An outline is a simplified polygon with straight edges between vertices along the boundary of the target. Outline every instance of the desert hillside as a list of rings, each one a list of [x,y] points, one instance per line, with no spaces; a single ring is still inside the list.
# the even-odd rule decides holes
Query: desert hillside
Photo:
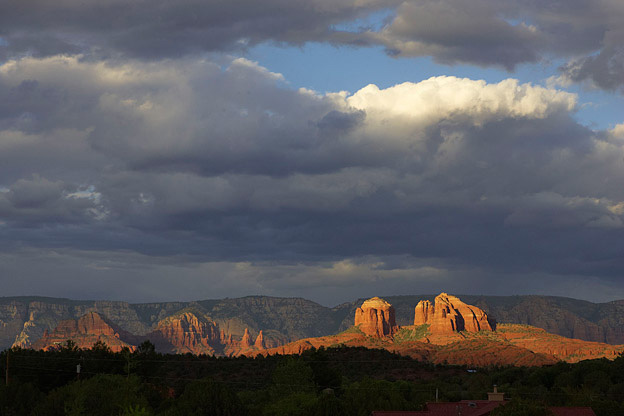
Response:
[[[15,346],[28,347],[41,340],[45,334],[52,337],[56,328],[64,321],[77,321],[93,311],[118,334],[120,340],[127,338],[129,344],[156,331],[174,333],[190,327],[194,330],[211,332],[206,326],[218,326],[218,344],[214,335],[212,341],[204,343],[205,351],[231,351],[233,347],[226,347],[231,336],[230,346],[241,340],[247,330],[249,339],[255,344],[261,330],[263,344],[268,347],[284,344],[306,338],[327,336],[344,331],[353,326],[357,311],[364,299],[329,308],[305,299],[251,296],[237,299],[208,300],[193,302],[169,302],[136,304],[112,301],[81,301],[65,299],[34,297],[0,298],[0,349]],[[513,296],[503,297],[458,295],[463,301],[478,308],[488,315],[494,324],[499,323],[529,325],[563,337],[613,344],[624,344],[624,302],[620,301],[600,304],[566,298],[535,296]],[[403,327],[414,324],[414,308],[421,301],[434,301],[435,295],[393,296],[383,298],[394,307],[396,325]],[[172,351],[186,352],[188,348],[180,343],[170,346]],[[174,323],[179,316],[186,316],[186,322]],[[66,335],[57,330],[57,339]],[[179,327],[168,329],[167,325]]]

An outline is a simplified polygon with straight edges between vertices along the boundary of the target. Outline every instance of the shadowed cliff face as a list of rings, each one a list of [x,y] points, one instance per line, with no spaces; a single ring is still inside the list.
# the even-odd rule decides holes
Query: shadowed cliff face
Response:
[[[162,320],[188,309],[200,319],[217,323],[220,329],[236,339],[241,339],[246,327],[254,339],[263,330],[263,341],[268,348],[306,337],[317,337],[336,333],[353,325],[356,310],[364,300],[347,303],[331,308],[300,298],[281,298],[255,296],[244,298],[187,302],[168,302],[141,304],[107,301],[79,301],[64,299],[33,297],[0,298],[0,350],[13,345],[27,347],[42,337],[46,329],[51,333],[62,320],[78,319],[89,312],[96,312],[121,330],[142,336],[154,331]],[[517,296],[501,297],[460,295],[461,300],[479,308],[499,322],[506,323],[529,324],[566,337],[616,344],[624,344],[624,302],[614,302],[599,304],[573,299],[541,296]],[[435,296],[416,295],[412,296],[390,296],[385,298],[394,308],[397,325],[410,325],[414,323],[414,307],[423,299],[433,301]]]

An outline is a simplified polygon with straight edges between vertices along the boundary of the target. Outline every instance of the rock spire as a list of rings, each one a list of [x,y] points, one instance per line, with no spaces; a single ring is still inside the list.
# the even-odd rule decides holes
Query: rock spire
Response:
[[[355,316],[355,325],[359,327],[361,331],[370,336],[379,337],[379,338],[393,335],[397,329],[395,318],[395,310],[388,302],[378,297],[374,297],[365,301],[360,307],[356,309]]]
[[[264,331],[260,330],[258,335],[255,341],[254,346],[255,348],[260,349],[264,349],[265,347],[263,332]]]
[[[435,303],[433,304],[427,300],[420,301],[417,305],[415,309],[414,325],[430,324],[429,331],[433,334],[448,334],[459,331],[476,332],[483,330],[492,331],[492,328],[488,320],[487,314],[479,308],[471,305],[467,305],[458,298],[444,293],[442,293],[435,298]]]
[[[252,346],[253,344],[250,333],[249,334],[248,328],[245,328],[243,336],[241,340],[241,348],[248,348]]]

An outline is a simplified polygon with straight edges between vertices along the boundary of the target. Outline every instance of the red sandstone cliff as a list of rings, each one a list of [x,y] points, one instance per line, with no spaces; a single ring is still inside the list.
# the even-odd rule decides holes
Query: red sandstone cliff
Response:
[[[213,321],[201,319],[192,312],[186,312],[161,320],[157,325],[156,329],[149,333],[141,336],[135,336],[117,328],[108,323],[96,312],[89,312],[78,319],[61,321],[57,327],[50,333],[46,330],[42,338],[31,345],[33,349],[46,349],[57,348],[71,339],[78,348],[90,348],[98,341],[103,342],[114,351],[119,351],[124,347],[134,350],[139,343],[146,339],[154,343],[158,351],[170,353],[184,353],[218,355],[237,355],[246,354],[264,349],[266,344],[261,330],[254,342],[247,327],[241,339],[236,339],[231,335],[220,329],[218,324]]]
[[[573,361],[589,358],[615,358],[621,353],[624,347],[568,339],[550,334],[543,330],[527,326],[500,324],[494,332],[485,334],[479,330],[491,329],[485,313],[480,309],[462,302],[458,298],[444,294],[437,296],[434,304],[424,301],[418,303],[414,320],[415,325],[429,324],[429,328],[411,326],[398,328],[395,322],[394,309],[389,303],[379,298],[368,299],[356,312],[355,323],[361,331],[351,330],[330,336],[304,339],[278,347],[260,331],[254,341],[251,331],[246,327],[242,338],[239,331],[237,336],[220,329],[218,324],[209,319],[202,319],[191,312],[180,313],[160,321],[156,329],[147,335],[133,336],[109,323],[97,313],[91,311],[79,319],[62,321],[52,333],[46,333],[32,348],[45,349],[53,348],[71,338],[79,348],[89,348],[97,341],[105,342],[115,352],[127,347],[132,351],[138,343],[147,338],[158,345],[158,350],[164,352],[184,352],[229,355],[285,354],[292,353],[299,354],[308,349],[342,344],[357,347],[381,348],[422,360],[471,365],[542,365],[560,360]],[[463,330],[461,334],[447,331]]]
[[[136,348],[128,340],[133,335],[114,327],[103,319],[97,312],[90,312],[75,320],[73,319],[61,321],[55,329],[50,333],[46,330],[42,338],[32,344],[32,349],[52,349],[66,344],[67,340],[72,340],[77,347],[82,348],[90,348],[98,341],[104,342],[113,351],[119,351],[124,347],[128,347],[131,351]]]
[[[436,297],[435,305],[423,300],[416,306],[415,326],[397,327],[394,323],[394,310],[390,304],[379,298],[368,299],[356,312],[355,323],[360,331],[348,330],[338,334],[324,337],[302,339],[288,344],[255,352],[262,355],[279,354],[300,354],[309,349],[339,345],[355,347],[383,348],[392,352],[425,361],[476,366],[499,365],[538,366],[555,363],[561,360],[573,362],[589,358],[603,358],[615,359],[624,347],[570,339],[550,334],[543,330],[527,326],[511,325],[500,325],[500,331],[493,331],[487,320],[487,315],[480,309],[462,302],[457,298],[444,293]],[[429,324],[427,330],[418,327],[423,324]],[[487,329],[493,333],[480,332]],[[371,335],[380,338],[371,340]],[[455,331],[463,331],[462,335]]]
[[[414,325],[430,324],[429,333],[437,335],[451,334],[458,331],[477,332],[482,330],[493,331],[488,319],[487,314],[481,309],[471,305],[467,305],[458,298],[444,293],[442,293],[435,298],[435,305],[426,300],[419,302],[415,309]]]
[[[365,301],[362,306],[356,309],[355,316],[355,324],[361,331],[367,335],[381,338],[394,334],[398,328],[395,319],[395,310],[389,303],[378,297],[374,297]]]
[[[256,355],[261,351],[267,348],[262,330],[260,330],[254,341],[248,328],[245,328],[243,336],[240,340],[233,340],[231,336],[228,339],[223,348],[223,354],[227,356]],[[269,346],[275,346],[274,344]]]
[[[196,315],[191,312],[187,312],[160,322],[156,330],[144,336],[153,342],[159,351],[200,354],[236,356],[265,348],[264,338],[261,330],[254,343],[249,329],[245,328],[242,338],[236,340],[231,334],[227,334],[224,330],[220,330],[219,326],[216,322],[200,320]]]
[[[190,312],[185,313],[166,319],[160,322],[155,330],[145,336],[145,337],[153,342],[158,350],[180,353],[209,354],[214,354],[216,350],[221,348],[221,333],[218,326],[215,322],[206,322],[201,320],[194,314]]]

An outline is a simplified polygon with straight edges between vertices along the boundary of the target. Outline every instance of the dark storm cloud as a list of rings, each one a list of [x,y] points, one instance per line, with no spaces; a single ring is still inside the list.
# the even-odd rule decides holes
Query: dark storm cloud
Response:
[[[387,48],[388,53],[394,56],[432,56],[436,61],[447,64],[464,63],[486,66],[500,66],[512,71],[519,64],[559,58],[570,60],[562,69],[563,76],[575,82],[588,81],[600,88],[615,90],[624,84],[624,71],[622,45],[624,38],[621,23],[624,18],[624,4],[617,0],[584,0],[572,1],[554,0],[537,2],[520,0],[501,2],[493,0],[481,0],[466,2],[461,0],[423,1],[405,1],[397,9],[395,17],[381,30],[348,35],[338,34],[346,41],[359,39],[360,43],[381,44]]]
[[[0,35],[6,44],[4,54],[29,53],[35,56],[74,53],[78,50],[105,55],[118,52],[135,57],[152,58],[184,56],[190,53],[240,48],[267,40],[302,44],[308,41],[325,40],[331,31],[331,26],[346,20],[354,19],[366,13],[386,6],[394,1],[379,2],[350,0],[318,0],[302,2],[283,0],[252,1],[246,0],[217,1],[185,0],[135,0],[89,1],[65,0],[52,3],[40,0],[8,0],[0,5]]]
[[[289,87],[283,77],[245,59],[220,58],[221,63],[210,61],[205,53],[237,50],[266,41],[293,44],[315,41],[362,46],[383,45],[393,57],[430,56],[440,62],[513,68],[522,63],[565,59],[559,82],[581,82],[612,91],[623,86],[624,3],[619,0],[407,1],[315,0],[301,3],[286,0],[205,2],[195,0],[11,1],[0,3],[0,256],[5,294],[23,294],[38,286],[43,294],[82,297],[121,297],[115,288],[122,287],[128,300],[163,299],[163,293],[181,298],[232,296],[249,294],[308,295],[329,302],[376,294],[449,290],[500,293],[541,291],[600,299],[622,296],[624,198],[624,125],[596,132],[575,121],[576,97],[569,93],[506,80],[496,84],[444,76],[383,89],[370,85],[354,93],[321,93]],[[381,28],[335,29],[388,7],[391,15]]]
[[[519,63],[537,61],[539,57],[539,47],[540,37],[532,27],[520,24],[515,25],[507,21],[501,14],[502,10],[497,2],[425,1],[423,2],[404,2],[398,9],[395,19],[381,31],[376,33],[370,33],[371,39],[385,45],[390,55],[397,56],[432,56],[440,62],[450,64],[459,63],[468,63],[482,65],[499,65],[511,70]]]
[[[607,90],[620,90],[624,84],[624,48],[622,45],[624,42],[624,34],[618,38],[619,45],[610,45],[602,50],[596,55],[582,58],[572,61],[561,68],[564,75],[570,80],[574,82],[588,81],[595,86]]]
[[[83,270],[85,280],[120,279],[145,265],[151,271],[136,280],[154,278],[154,288],[167,286],[167,273],[186,273],[194,283],[202,273],[229,276],[223,291],[289,294],[330,286],[343,296],[357,281],[363,291],[384,287],[405,290],[413,286],[457,285],[467,276],[490,288],[499,275],[552,277],[557,282],[593,278],[597,297],[614,288],[623,266],[620,234],[624,223],[624,128],[595,132],[575,122],[576,97],[569,93],[506,80],[496,84],[444,76],[383,89],[370,85],[352,94],[325,94],[288,88],[281,76],[245,59],[233,59],[225,68],[201,58],[157,61],[96,61],[67,56],[42,58],[26,57],[0,65],[0,91],[16,105],[0,104],[0,234],[6,262],[13,264],[38,252],[42,259],[32,267],[32,274],[62,257],[68,273]],[[40,282],[33,274],[27,281]]]
[[[46,223],[56,224],[63,223],[88,222],[90,215],[98,216],[91,192],[74,189],[60,181],[51,181],[33,174],[33,177],[18,180],[7,189],[0,192],[0,217],[8,219],[13,223],[20,225],[34,226]]]
[[[482,66],[499,66],[511,71],[520,64],[561,59],[568,61],[560,70],[567,81],[586,82],[603,89],[616,90],[624,83],[623,53],[624,33],[620,25],[624,18],[624,4],[619,0],[516,0],[503,2],[495,0],[417,0],[337,1],[317,0],[302,2],[282,0],[251,1],[247,0],[221,1],[180,0],[83,1],[69,0],[54,2],[38,0],[13,0],[0,3],[0,59],[24,56],[40,57],[82,53],[85,60],[138,58],[151,60],[182,57],[204,52],[241,50],[265,41],[299,45],[309,42],[326,42],[336,45],[346,44],[360,47],[383,45],[390,55],[398,57],[429,56],[444,64],[466,63]],[[350,31],[340,29],[342,24],[364,19],[381,10],[390,10],[392,14],[379,30],[370,25]]]

